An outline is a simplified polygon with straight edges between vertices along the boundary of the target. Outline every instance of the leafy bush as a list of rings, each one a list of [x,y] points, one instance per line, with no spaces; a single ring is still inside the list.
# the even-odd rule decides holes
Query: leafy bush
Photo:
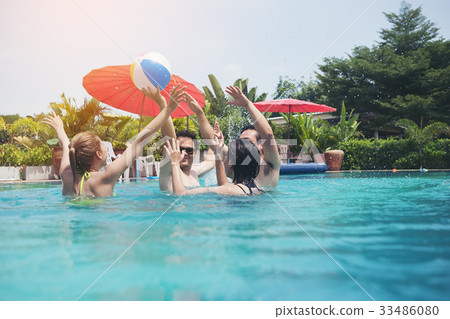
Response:
[[[34,119],[28,118],[19,118],[18,120],[14,121],[14,123],[10,126],[9,130],[9,134],[13,137],[19,136],[23,136],[27,137],[34,138],[38,135],[38,123],[33,120]]]
[[[33,166],[47,166],[51,165],[52,156],[52,152],[49,146],[44,145],[40,147],[35,147],[31,149],[28,149],[24,150],[24,153],[22,161],[22,165]]]
[[[398,169],[415,169],[420,167],[420,165],[417,141],[410,139],[401,139],[389,138],[385,140],[378,139],[378,140],[369,139],[365,140],[350,140],[339,143],[338,148],[345,152],[342,169],[347,170],[359,170]],[[450,139],[442,139],[432,142],[430,142],[424,150],[425,168],[450,168]]]
[[[42,166],[51,165],[52,154],[51,150],[48,146],[44,145],[39,147],[35,147],[30,149],[26,148],[13,144],[2,144],[0,147],[0,166],[20,166],[24,165],[33,166]]]
[[[429,168],[449,168],[450,164],[450,139],[439,139],[429,143],[424,149],[423,153],[424,167]]]
[[[14,123],[9,126],[8,132],[11,138],[18,137],[24,137],[32,139],[37,142],[44,143],[53,137],[57,137],[53,130],[47,125],[35,120],[30,117],[26,118],[21,118],[17,119]]]
[[[3,144],[1,145],[0,146],[0,166],[20,166],[22,165],[23,157],[23,151],[19,146],[12,144]]]

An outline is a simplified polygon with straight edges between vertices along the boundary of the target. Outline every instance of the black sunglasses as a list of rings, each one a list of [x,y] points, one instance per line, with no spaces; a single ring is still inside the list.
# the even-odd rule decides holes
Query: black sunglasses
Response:
[[[190,147],[181,147],[180,145],[180,151],[182,152],[183,150],[187,152],[186,153],[190,155],[193,154],[194,150],[194,148]]]

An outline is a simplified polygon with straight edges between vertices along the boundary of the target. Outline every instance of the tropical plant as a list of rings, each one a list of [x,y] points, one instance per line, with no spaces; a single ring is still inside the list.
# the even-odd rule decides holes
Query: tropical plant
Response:
[[[416,124],[412,121],[408,119],[401,119],[396,122],[396,126],[403,128],[405,131],[405,136],[410,139],[416,141],[418,146],[418,157],[420,165],[422,166],[423,162],[422,156],[424,147],[429,143],[435,138],[441,134],[450,133],[450,127],[446,124],[441,122],[437,122],[430,124],[423,129]]]
[[[0,144],[4,144],[5,143],[9,140],[9,136],[7,126],[3,118],[4,117],[0,117]]]
[[[100,102],[93,98],[89,100],[85,99],[83,103],[80,107],[77,106],[74,99],[70,98],[66,98],[62,93],[62,102],[58,103],[52,102],[50,106],[61,118],[64,124],[66,134],[71,138],[81,132],[90,131],[98,135],[101,140],[110,142],[115,146],[116,144],[124,147],[127,140],[138,133],[138,121],[131,116],[120,116],[107,111],[109,110],[100,104]],[[130,136],[130,130],[134,133]],[[49,145],[53,142],[49,140]],[[147,121],[150,122],[151,118]]]
[[[354,110],[353,109],[347,117],[344,101],[342,103],[341,114],[339,123],[333,127],[334,135],[338,142],[346,141],[361,134],[357,130],[360,123],[358,120],[358,115],[352,116]]]
[[[291,130],[294,134],[289,136],[292,138],[296,138],[297,141],[297,145],[293,146],[292,149],[295,153],[298,149],[302,147],[306,140],[311,140],[316,141],[316,136],[318,128],[315,124],[312,114],[304,113],[302,114],[297,112],[297,116],[291,116],[290,122]],[[289,120],[289,115],[282,113],[281,114],[287,123]]]
[[[302,114],[298,113],[297,116],[291,117],[291,125],[293,133],[297,140],[299,146],[293,148],[294,151],[303,145],[305,141],[309,139],[314,141],[318,149],[322,152],[327,149],[334,148],[341,142],[346,141],[361,135],[361,133],[357,131],[359,124],[357,115],[352,116],[353,109],[347,117],[345,105],[343,102],[342,105],[340,119],[339,123],[335,126],[331,126],[328,121],[322,120],[323,119],[314,120],[313,115],[305,113]],[[288,121],[288,115],[282,113],[283,118]]]
[[[6,143],[8,144],[4,144],[0,145],[0,166],[18,166],[22,165],[23,157],[23,153],[20,147],[17,145]]]
[[[65,130],[69,138],[71,138],[80,132],[89,131],[94,131],[96,128],[98,119],[106,109],[106,108],[100,105],[99,101],[93,99],[89,100],[85,99],[83,104],[81,107],[77,107],[73,98],[66,98],[64,94],[61,95],[62,102],[58,103],[54,102],[50,103],[50,107],[54,110],[56,114],[60,116],[63,121]]]
[[[227,107],[227,99],[224,92],[215,76],[211,74],[208,75],[212,87],[213,91],[212,91],[206,86],[203,87],[204,92],[205,100],[209,103],[210,113],[218,117],[222,116],[224,111]]]
[[[235,86],[239,87],[245,96],[253,103],[263,101],[267,98],[267,93],[262,93],[261,95],[257,95],[256,90],[257,92],[257,87],[255,87],[249,88],[248,83],[248,78],[246,79],[239,79],[234,82],[234,86]]]
[[[38,145],[45,144],[47,140],[55,136],[54,131],[48,126],[40,122],[36,121],[30,116],[26,118],[21,118],[17,119],[14,123],[9,126],[8,133],[10,138],[9,142],[13,143],[13,142],[21,144],[27,147],[32,147]]]
[[[203,87],[205,97],[205,101],[209,111],[206,115],[211,125],[214,125],[215,121],[219,122],[222,132],[223,132],[226,143],[238,137],[242,128],[251,123],[250,117],[245,109],[232,105],[228,105],[226,96],[218,81],[214,75],[210,74],[209,77],[214,93],[207,87]],[[257,87],[249,88],[248,83],[248,79],[239,79],[234,82],[234,85],[240,87],[243,93],[250,101],[255,102],[264,100],[268,94],[263,92],[260,96],[256,94]]]

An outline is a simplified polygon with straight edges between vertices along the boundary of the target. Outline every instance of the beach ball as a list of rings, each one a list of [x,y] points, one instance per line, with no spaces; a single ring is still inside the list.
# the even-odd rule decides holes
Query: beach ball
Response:
[[[156,52],[149,52],[137,57],[132,64],[130,69],[131,77],[136,87],[140,90],[144,88],[150,87],[151,91],[155,91],[158,86],[161,91],[167,86],[171,78],[171,68],[167,59],[162,55]]]

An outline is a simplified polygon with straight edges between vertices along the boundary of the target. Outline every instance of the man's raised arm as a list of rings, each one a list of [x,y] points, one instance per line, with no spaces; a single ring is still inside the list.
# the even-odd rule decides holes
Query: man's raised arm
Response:
[[[259,134],[263,142],[264,160],[270,164],[274,169],[278,169],[280,167],[281,163],[280,157],[278,151],[273,132],[268,122],[261,112],[257,109],[255,105],[246,97],[238,87],[228,86],[225,91],[235,100],[226,103],[245,108],[249,113],[256,130]]]

